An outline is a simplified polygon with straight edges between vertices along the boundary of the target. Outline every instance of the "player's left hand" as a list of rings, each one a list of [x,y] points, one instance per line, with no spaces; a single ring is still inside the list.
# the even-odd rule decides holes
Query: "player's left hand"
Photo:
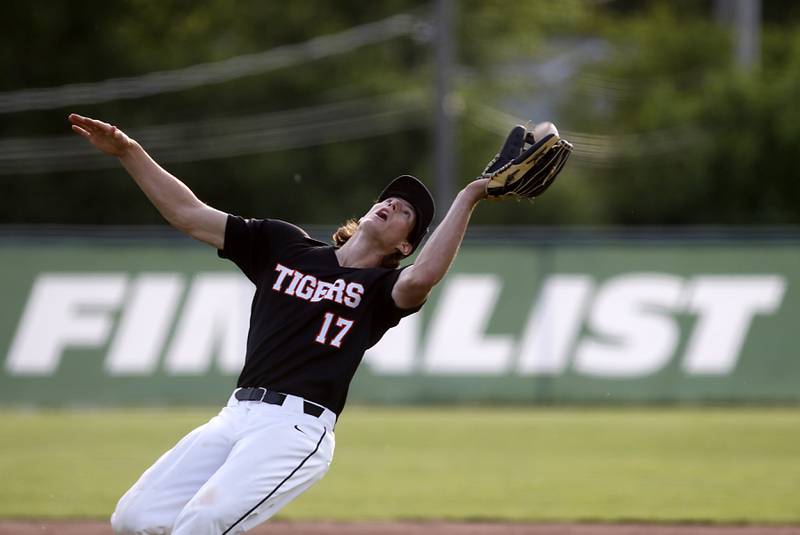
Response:
[[[483,199],[487,198],[486,189],[489,182],[489,178],[479,178],[469,183],[464,189],[465,193],[470,197],[473,202],[477,202]]]
[[[72,126],[73,131],[85,138],[101,151],[109,155],[120,157],[124,155],[127,151],[137,144],[129,137],[115,126],[98,120],[78,115],[73,113],[69,115],[69,120]]]

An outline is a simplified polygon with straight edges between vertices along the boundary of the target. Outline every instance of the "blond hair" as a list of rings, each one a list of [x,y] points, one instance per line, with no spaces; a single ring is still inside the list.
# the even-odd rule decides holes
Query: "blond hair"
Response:
[[[332,237],[335,247],[339,248],[345,244],[355,233],[359,224],[356,219],[350,219],[345,222],[333,233]],[[381,267],[390,268],[397,268],[404,255],[399,251],[395,251],[395,252],[385,256],[381,265]]]

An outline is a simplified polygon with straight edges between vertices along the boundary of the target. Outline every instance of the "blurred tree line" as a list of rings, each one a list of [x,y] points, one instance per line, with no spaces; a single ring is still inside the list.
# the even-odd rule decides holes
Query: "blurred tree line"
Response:
[[[800,215],[800,161],[795,155],[800,139],[800,39],[797,2],[763,2],[760,60],[749,69],[735,64],[731,29],[708,17],[710,12],[702,2],[653,2],[645,8],[627,11],[622,15],[607,12],[603,33],[614,46],[615,53],[606,61],[587,68],[582,77],[605,86],[606,91],[593,91],[590,84],[576,83],[563,103],[564,121],[571,129],[604,134],[611,138],[613,155],[606,164],[582,171],[574,186],[582,188],[589,220],[628,224],[796,224]]]
[[[556,185],[537,203],[488,203],[476,212],[476,222],[498,224],[793,224],[800,213],[799,164],[794,152],[800,141],[800,38],[797,4],[787,1],[763,0],[760,61],[755,69],[743,69],[733,60],[731,29],[713,18],[713,1],[563,1],[557,5],[536,1],[515,3],[456,0],[457,62],[453,108],[458,120],[458,161],[460,185],[477,175],[502,141],[501,131],[509,129],[529,103],[546,102],[549,115],[531,120],[555,119],[565,137],[573,136],[577,151]],[[421,21],[411,34],[259,74],[162,94],[75,106],[5,112],[0,123],[0,223],[145,224],[161,219],[120,168],[41,170],[3,165],[31,140],[57,140],[70,134],[65,118],[70,111],[101,118],[132,132],[154,125],[189,124],[181,133],[183,146],[192,146],[195,120],[211,131],[218,122],[391,94],[417,95],[424,104],[401,128],[356,139],[285,149],[208,158],[198,155],[164,164],[208,203],[220,209],[249,216],[276,217],[298,222],[332,224],[363,212],[384,184],[398,174],[413,173],[433,187],[433,3],[416,0],[389,0],[365,3],[353,0],[281,2],[208,0],[31,1],[5,11],[0,26],[5,44],[0,49],[0,97],[11,92],[128,77],[215,62],[306,41],[406,12]],[[543,86],[535,74],[542,65],[564,71],[560,85]],[[596,55],[574,53],[595,45],[606,52]],[[338,131],[332,126],[326,137],[335,141]]]

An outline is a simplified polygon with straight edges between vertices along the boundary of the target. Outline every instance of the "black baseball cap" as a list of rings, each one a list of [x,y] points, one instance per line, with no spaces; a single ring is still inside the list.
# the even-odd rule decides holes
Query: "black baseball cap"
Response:
[[[435,213],[435,206],[433,198],[426,186],[418,179],[410,175],[401,175],[388,184],[378,198],[379,202],[391,197],[398,197],[408,202],[414,208],[416,217],[414,227],[409,235],[408,240],[412,247],[412,252],[415,250],[427,233]]]

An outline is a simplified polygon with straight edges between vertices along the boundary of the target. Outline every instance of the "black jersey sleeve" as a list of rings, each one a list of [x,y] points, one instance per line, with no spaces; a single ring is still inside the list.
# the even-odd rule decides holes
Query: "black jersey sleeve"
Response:
[[[225,232],[225,239],[223,248],[217,252],[219,257],[232,260],[252,282],[257,283],[258,276],[274,257],[278,255],[289,244],[307,239],[308,235],[300,228],[285,221],[265,219],[246,219],[238,216],[228,215]]]
[[[405,309],[397,306],[392,296],[392,291],[402,271],[404,268],[392,270],[382,277],[376,285],[376,304],[374,313],[377,320],[384,331],[392,327],[396,326],[403,317],[410,315],[420,310],[424,303],[412,308]],[[377,342],[376,339],[373,344]]]

